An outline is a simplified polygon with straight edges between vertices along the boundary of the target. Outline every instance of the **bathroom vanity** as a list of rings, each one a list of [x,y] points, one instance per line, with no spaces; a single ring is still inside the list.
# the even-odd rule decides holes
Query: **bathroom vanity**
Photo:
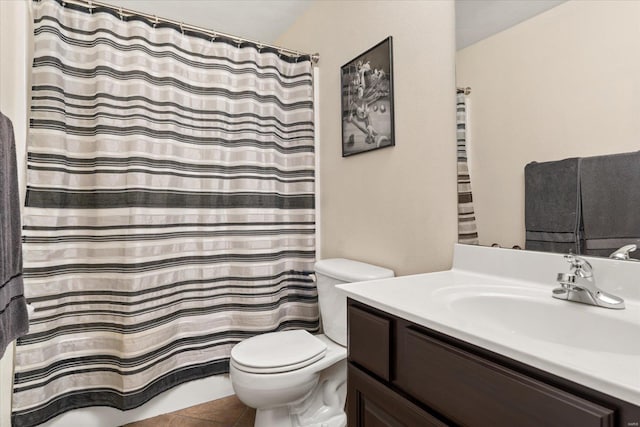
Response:
[[[349,426],[432,426],[455,425],[480,426],[610,426],[627,427],[640,426],[640,290],[625,289],[621,283],[637,274],[638,265],[622,261],[593,260],[596,277],[600,276],[600,286],[625,298],[626,310],[611,310],[551,298],[556,273],[568,269],[561,255],[456,245],[453,270],[342,286],[348,297],[349,350],[347,414]]]

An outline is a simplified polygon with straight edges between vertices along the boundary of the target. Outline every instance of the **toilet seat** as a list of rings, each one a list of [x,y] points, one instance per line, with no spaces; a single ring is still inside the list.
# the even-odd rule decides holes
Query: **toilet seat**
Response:
[[[323,358],[327,350],[326,344],[306,331],[302,330],[290,330],[259,335],[245,340],[234,346],[231,352],[231,363],[239,370],[251,373],[279,373],[291,371],[303,368]]]

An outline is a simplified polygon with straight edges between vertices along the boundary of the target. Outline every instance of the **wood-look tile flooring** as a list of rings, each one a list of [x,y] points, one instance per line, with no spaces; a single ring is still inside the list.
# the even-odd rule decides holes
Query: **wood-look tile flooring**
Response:
[[[235,395],[227,397],[166,414],[143,420],[127,424],[123,427],[253,427],[255,420],[255,409],[249,408],[239,401]]]

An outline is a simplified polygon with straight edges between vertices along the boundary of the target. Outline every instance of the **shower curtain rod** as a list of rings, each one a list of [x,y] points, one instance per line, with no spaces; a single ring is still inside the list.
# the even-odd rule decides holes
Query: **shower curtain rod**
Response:
[[[465,95],[469,95],[471,93],[471,89],[470,87],[466,87],[462,88],[461,87],[457,87],[457,93],[464,93]]]
[[[182,22],[160,17],[150,14],[137,11],[92,0],[61,0],[63,7],[67,4],[74,4],[86,7],[90,12],[97,7],[101,7],[110,9],[118,13],[121,17],[126,16],[141,16],[150,20],[156,24],[161,23],[168,23],[179,27],[183,33],[185,29],[199,32],[211,35],[214,39],[218,37],[229,39],[237,43],[247,42],[255,45],[259,48],[271,48],[276,50],[280,53],[293,57],[305,56],[309,56],[313,64],[318,64],[320,57],[319,53],[310,54],[270,44],[264,43],[241,37],[192,25],[186,24]]]

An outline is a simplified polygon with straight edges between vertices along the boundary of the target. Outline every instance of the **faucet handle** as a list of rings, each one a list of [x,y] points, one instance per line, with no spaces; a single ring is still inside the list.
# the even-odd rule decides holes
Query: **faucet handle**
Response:
[[[592,276],[592,271],[593,269],[591,264],[585,259],[579,256],[571,254],[564,255],[564,257],[567,262],[571,264],[570,268],[576,272],[579,276],[587,278]]]
[[[634,251],[638,248],[636,244],[630,244],[622,247],[618,249],[609,255],[609,258],[620,260],[628,260],[639,261],[635,259],[630,257],[629,253]]]

